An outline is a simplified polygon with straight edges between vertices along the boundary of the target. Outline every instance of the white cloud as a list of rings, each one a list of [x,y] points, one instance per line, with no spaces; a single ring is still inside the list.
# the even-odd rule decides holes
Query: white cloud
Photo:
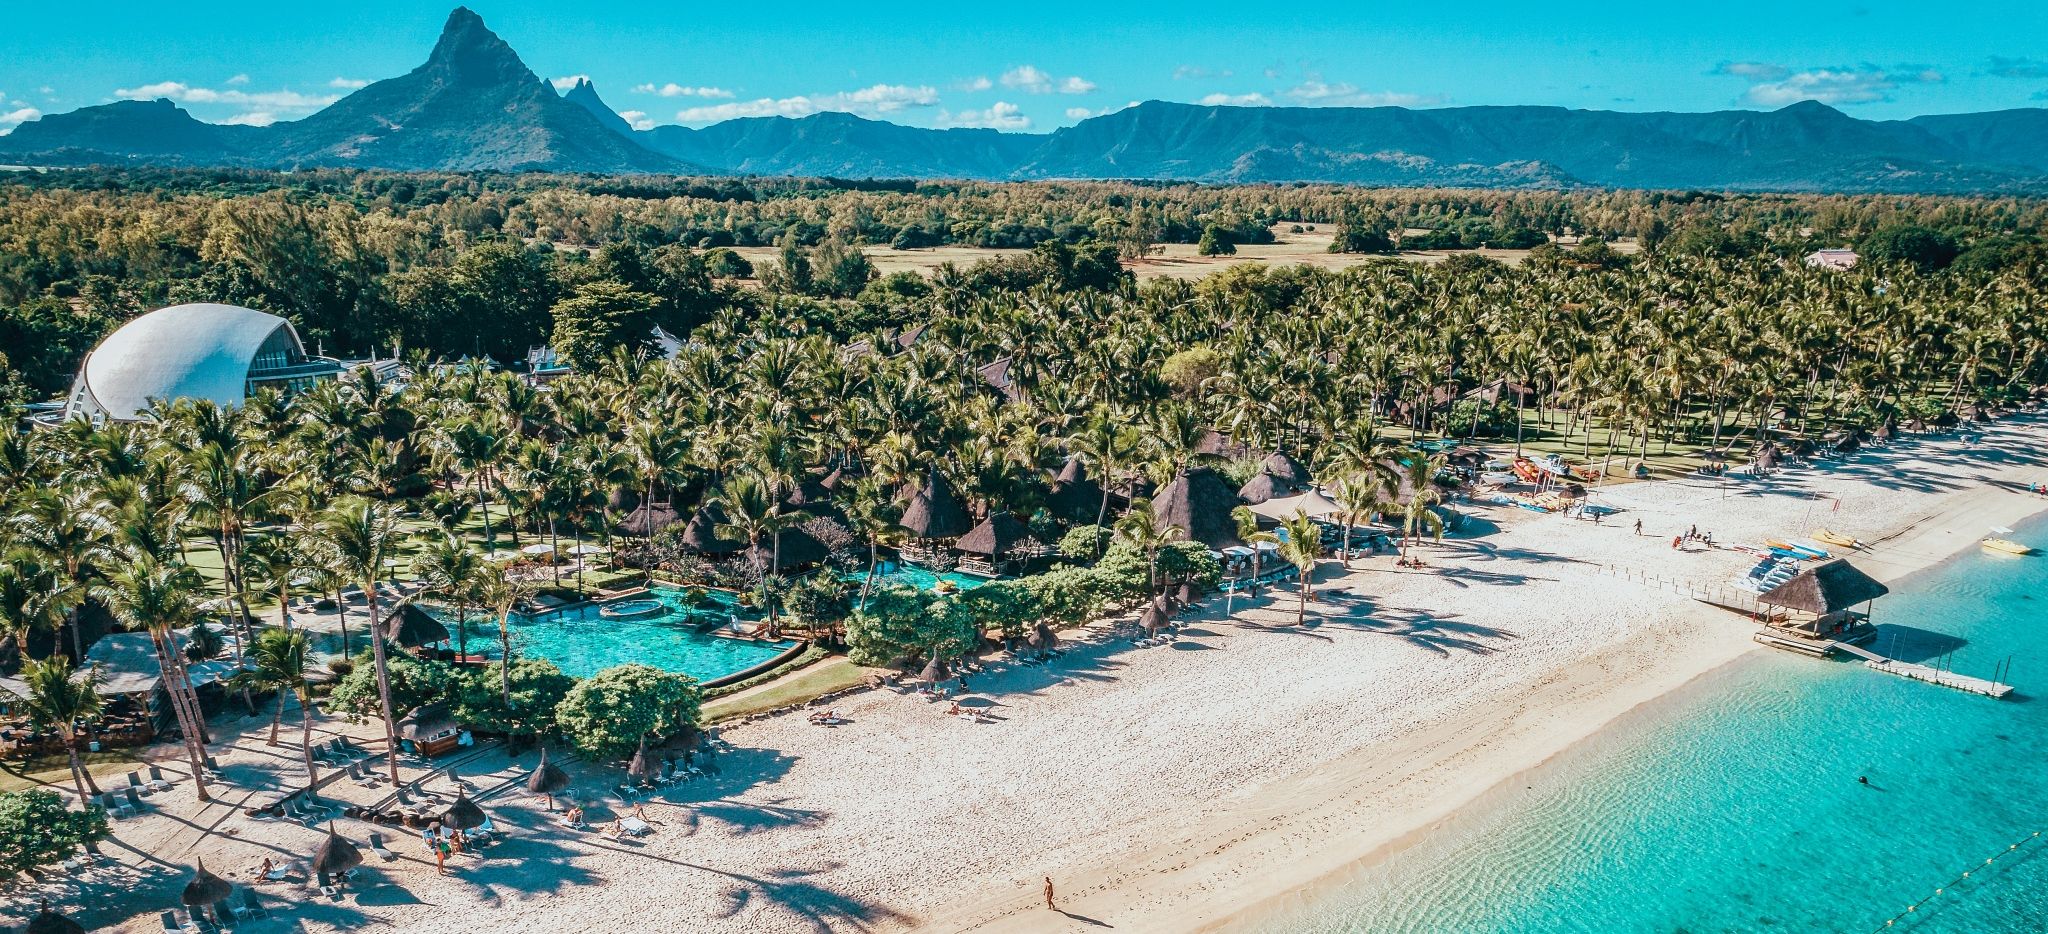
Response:
[[[1064,94],[1085,94],[1097,89],[1095,84],[1079,76],[1058,78],[1032,65],[1027,64],[1005,71],[998,79],[1003,86],[1033,94],[1047,94],[1056,92]],[[975,90],[987,89],[983,87]]]
[[[1212,93],[1201,98],[1198,103],[1207,106],[1269,106],[1273,102],[1265,94],[1254,92],[1234,95],[1221,93]]]
[[[269,126],[277,120],[276,114],[267,111],[254,111],[233,116],[222,122],[228,125]]]
[[[1175,68],[1172,74],[1173,80],[1187,80],[1217,78],[1229,78],[1234,75],[1231,69],[1212,69],[1200,66],[1182,65]]]
[[[1093,111],[1085,107],[1070,107],[1063,112],[1068,119],[1077,120],[1088,118],[1093,115]]]
[[[277,112],[311,112],[339,100],[340,95],[310,95],[294,91],[251,92],[193,87],[174,81],[164,81],[133,88],[119,89],[115,92],[121,98],[146,100],[160,98],[194,104],[224,104]]]
[[[995,84],[986,76],[977,76],[961,82],[958,86],[959,90],[970,92],[981,92],[990,90]]]
[[[1009,102],[997,101],[984,110],[967,110],[950,114],[942,110],[935,122],[940,126],[953,127],[976,127],[1003,130],[1017,130],[1028,129],[1032,124],[1031,118],[1022,114],[1020,106]]]
[[[1411,107],[1442,103],[1442,98],[1398,92],[1364,92],[1349,83],[1326,83],[1318,77],[1311,77],[1284,92],[1285,96],[1299,104],[1311,106],[1366,107],[1394,106]]]
[[[1036,94],[1049,93],[1052,88],[1052,76],[1031,65],[1025,65],[1005,71],[1000,77],[1001,84],[1006,87],[1019,89]]]
[[[22,107],[22,108],[0,114],[0,135],[5,135],[12,132],[15,127],[24,122],[38,118],[42,115],[38,109],[31,107]]]
[[[712,99],[730,99],[734,97],[733,92],[722,88],[706,86],[685,86],[670,82],[659,86],[652,83],[644,83],[633,88],[633,93],[652,94],[667,98],[684,97],[696,97]]]
[[[907,109],[935,106],[940,98],[933,87],[878,84],[866,88],[816,96],[800,95],[783,98],[766,98],[687,108],[677,113],[676,118],[681,123],[706,123],[741,117],[770,116],[800,117],[821,112],[845,112],[863,115],[889,114]]]
[[[1851,67],[1825,67],[1796,71],[1760,63],[1734,63],[1717,70],[1722,74],[1760,79],[1743,94],[1742,101],[1753,105],[1775,107],[1808,100],[1831,105],[1853,105],[1891,100],[1894,91],[1902,85],[1942,83],[1947,79],[1940,71],[1921,65],[1901,65],[1888,68],[1867,64]]]
[[[550,78],[550,83],[558,93],[565,93],[580,82],[589,80],[589,76],[585,74],[578,74]]]
[[[328,87],[338,89],[348,90],[359,89],[366,86],[371,82],[364,79],[354,79],[342,77],[335,77],[328,82]]]
[[[250,77],[245,73],[237,74],[227,79],[224,83],[230,86],[241,86],[249,83]]]
[[[636,130],[647,130],[654,127],[655,123],[646,113],[636,110],[619,111],[618,115]]]

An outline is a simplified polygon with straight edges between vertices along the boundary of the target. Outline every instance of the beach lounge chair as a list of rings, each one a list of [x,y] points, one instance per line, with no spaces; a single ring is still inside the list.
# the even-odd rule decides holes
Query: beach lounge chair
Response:
[[[139,772],[131,771],[126,774],[128,786],[143,795],[148,795],[155,791],[141,780]]]
[[[124,793],[125,802],[137,813],[141,812],[144,808],[137,790],[133,788],[128,788]]]
[[[636,837],[650,835],[654,829],[648,823],[636,817],[628,816],[620,820],[619,825],[621,829],[625,834]]]
[[[187,908],[186,915],[189,925],[188,930],[196,931],[200,934],[216,934],[220,929],[205,913]]]
[[[149,780],[146,784],[154,790],[159,791],[167,791],[174,787],[172,782],[166,780],[160,767],[152,765],[148,767]]]
[[[367,839],[371,850],[382,859],[387,862],[396,861],[399,857],[386,846],[380,833],[371,833]]]
[[[241,893],[240,904],[232,909],[238,919],[243,920],[258,918],[264,918],[268,916],[267,910],[262,907],[256,893],[253,889],[244,888]]]
[[[113,793],[107,793],[100,796],[97,803],[112,816],[118,819],[124,819],[132,817],[137,813],[135,809],[122,802]]]
[[[169,910],[160,912],[160,921],[164,934],[185,934],[186,929],[179,923],[174,912]]]

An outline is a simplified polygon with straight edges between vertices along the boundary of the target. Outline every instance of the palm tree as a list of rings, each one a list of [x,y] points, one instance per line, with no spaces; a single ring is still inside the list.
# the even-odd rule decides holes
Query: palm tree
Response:
[[[248,668],[233,680],[244,690],[277,691],[278,697],[267,745],[277,746],[284,705],[288,697],[296,697],[302,713],[302,752],[310,787],[318,784],[318,775],[311,749],[312,698],[307,678],[309,639],[304,631],[281,629],[265,629],[255,638],[247,655]]]
[[[279,626],[290,629],[292,624],[289,608],[290,592],[293,582],[302,571],[306,570],[303,557],[284,535],[267,535],[251,538],[242,552],[243,580],[262,591],[267,591],[277,600]]]
[[[490,564],[479,573],[474,585],[473,598],[478,605],[489,608],[495,616],[500,637],[501,701],[509,710],[511,702],[509,683],[509,669],[512,658],[509,618],[513,611],[532,591],[531,587],[509,577],[504,567]]]
[[[1403,520],[1403,532],[1400,555],[1405,559],[1407,545],[1425,531],[1440,539],[1444,528],[1443,520],[1429,508],[1442,500],[1442,494],[1435,484],[1435,477],[1443,468],[1446,458],[1440,453],[1425,457],[1418,454],[1408,457],[1402,464],[1402,483],[1410,489],[1410,495],[1399,504]]]
[[[242,572],[246,524],[257,514],[266,496],[257,473],[245,467],[246,456],[217,444],[209,444],[181,458],[186,478],[178,490],[193,520],[208,524],[222,559],[224,596],[231,602],[238,618],[239,639],[247,636],[250,621]]]
[[[78,587],[89,588],[92,584],[90,569],[105,552],[109,529],[101,509],[81,491],[42,489],[24,492],[19,498],[13,524],[22,545],[49,563],[62,568],[66,578]],[[84,659],[84,646],[79,632],[74,608],[67,616],[66,624],[70,631],[74,659]]]
[[[771,485],[751,473],[739,473],[729,478],[716,498],[727,521],[718,525],[715,530],[719,535],[744,541],[758,549],[765,539],[772,543],[782,530],[791,524],[791,517],[780,513],[780,503]],[[779,558],[771,543],[769,566],[763,572],[763,583],[776,576],[780,569],[774,565]],[[777,602],[772,592],[765,595],[771,631],[776,626]]]
[[[175,630],[198,620],[197,595],[204,583],[199,574],[188,566],[144,554],[132,556],[92,592],[116,618],[133,629],[146,629],[152,635],[164,684],[180,726],[198,800],[211,801],[204,777],[207,739],[205,721],[185,665],[184,653],[175,640]]]
[[[1305,621],[1306,604],[1312,596],[1313,576],[1318,560],[1323,556],[1320,525],[1298,511],[1295,516],[1283,522],[1281,528],[1285,534],[1279,542],[1280,555],[1298,569],[1300,583],[1296,625],[1302,625]]]
[[[60,654],[43,660],[25,660],[19,677],[26,689],[23,699],[29,719],[40,729],[53,729],[64,742],[71,772],[82,810],[100,790],[82,759],[80,727],[98,719],[102,709],[102,699],[97,690],[98,673],[89,667],[82,678],[74,680],[72,662]]]
[[[28,641],[32,633],[39,630],[56,630],[62,626],[68,614],[84,597],[84,592],[74,583],[34,563],[34,556],[23,551],[0,558],[0,635],[13,637],[19,658],[28,658]]]
[[[1142,500],[1132,504],[1132,509],[1117,521],[1115,530],[1118,537],[1142,551],[1147,556],[1149,592],[1159,593],[1158,568],[1158,554],[1164,548],[1185,537],[1185,531],[1179,527],[1159,524],[1149,501]]]
[[[865,478],[855,485],[845,512],[848,519],[867,542],[870,555],[869,567],[863,581],[859,602],[859,609],[865,609],[878,572],[880,547],[886,540],[895,541],[904,532],[899,524],[904,508],[877,479]]]
[[[1124,416],[1106,409],[1100,409],[1069,442],[1075,450],[1092,462],[1096,473],[1095,479],[1103,492],[1095,525],[1106,525],[1107,512],[1111,491],[1117,478],[1142,451],[1143,438]]]
[[[1251,582],[1249,586],[1251,598],[1256,599],[1258,582],[1260,577],[1262,549],[1257,546],[1262,543],[1278,543],[1278,537],[1260,529],[1257,514],[1245,505],[1233,508],[1231,515],[1239,539],[1252,549]]]
[[[388,637],[386,621],[378,619],[379,592],[377,582],[387,548],[395,532],[393,519],[389,508],[365,497],[351,496],[338,501],[316,525],[315,533],[337,572],[358,582],[365,595],[370,616],[372,654],[388,748],[398,750],[396,718],[391,699],[386,645]],[[386,756],[389,776],[393,785],[398,786],[397,756]]]
[[[483,572],[484,562],[478,553],[451,535],[446,536],[429,544],[413,559],[412,572],[425,586],[426,592],[437,597],[455,610],[457,618],[458,652],[467,656],[467,614],[476,601],[475,592]]]

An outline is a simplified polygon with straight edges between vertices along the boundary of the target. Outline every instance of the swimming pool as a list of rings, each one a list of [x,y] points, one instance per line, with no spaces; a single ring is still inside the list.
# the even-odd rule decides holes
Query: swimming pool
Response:
[[[935,573],[926,569],[893,561],[885,561],[878,567],[875,583],[877,588],[895,585],[907,586],[924,591],[936,590],[942,581],[952,584],[958,590],[969,590],[991,582],[994,578],[958,572]],[[845,579],[857,584],[865,580],[866,575],[864,571],[849,573]]]
[[[547,659],[571,676],[586,677],[604,669],[626,663],[640,663],[706,681],[739,672],[770,660],[796,644],[788,641],[770,642],[725,638],[698,631],[728,621],[734,609],[732,593],[706,590],[707,602],[698,607],[689,606],[685,590],[659,586],[630,600],[658,600],[664,608],[649,615],[625,619],[604,617],[596,604],[532,615],[515,614],[509,623],[515,655]],[[495,658],[499,650],[495,621],[472,616],[469,626],[471,652]],[[437,611],[437,615],[452,626],[452,614]]]

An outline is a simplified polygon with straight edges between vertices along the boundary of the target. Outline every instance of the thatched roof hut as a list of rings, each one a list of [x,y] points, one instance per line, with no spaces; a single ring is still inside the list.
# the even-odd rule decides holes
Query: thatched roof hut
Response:
[[[1841,559],[1835,559],[1807,569],[1758,597],[1760,604],[1824,616],[1839,613],[1889,593],[1888,587]]]
[[[615,526],[615,531],[621,535],[637,538],[649,538],[680,521],[680,515],[670,503],[647,503],[636,507]]]
[[[1238,497],[1245,503],[1255,505],[1279,498],[1291,497],[1307,489],[1305,485],[1295,483],[1275,474],[1261,471],[1237,491]]]
[[[233,891],[230,883],[207,870],[202,859],[196,864],[195,877],[183,888],[180,898],[180,903],[188,908],[198,908],[209,907],[226,899]]]
[[[1084,462],[1079,456],[1069,456],[1051,483],[1047,507],[1049,512],[1062,518],[1073,520],[1085,519],[1092,520],[1102,511],[1103,493],[1101,488],[1087,473]]]
[[[943,473],[934,468],[928,470],[926,483],[911,495],[899,524],[916,539],[951,539],[960,537],[970,530],[971,519]]]
[[[359,866],[364,862],[358,847],[338,834],[330,821],[329,833],[314,852],[311,862],[312,872],[330,876],[346,872]]]
[[[1251,448],[1247,445],[1236,441],[1222,433],[1211,429],[1205,431],[1196,445],[1196,453],[1215,456],[1230,460],[1241,460],[1252,456]]]
[[[1307,469],[1285,452],[1275,451],[1262,462],[1261,471],[1265,474],[1271,475],[1295,487],[1305,487],[1311,483],[1312,479]]]
[[[1008,554],[1018,547],[1033,542],[1027,525],[1009,512],[997,510],[956,542],[953,548],[962,552],[995,558]]]
[[[835,466],[818,481],[818,485],[828,492],[835,492],[847,481],[848,476],[842,467]]]
[[[1490,382],[1477,387],[1464,393],[1462,398],[1471,399],[1491,405],[1504,401],[1525,406],[1535,404],[1537,392],[1531,387],[1502,378],[1498,378]]]
[[[445,702],[431,702],[415,708],[403,716],[396,725],[399,737],[418,743],[444,736],[460,730],[460,725]]]
[[[1162,525],[1180,528],[1188,539],[1216,549],[1238,544],[1236,524],[1230,512],[1243,502],[1219,472],[1211,468],[1199,466],[1185,470],[1158,493],[1152,500],[1155,520]]]
[[[786,528],[781,531],[779,543],[779,564],[776,570],[808,566],[824,561],[829,555],[829,549],[815,537],[800,528]],[[747,551],[747,557],[765,567],[776,554],[777,545],[772,536],[765,536]]]
[[[542,748],[537,765],[525,784],[526,789],[530,794],[552,795],[560,793],[569,787],[570,781],[566,773],[558,767],[548,762],[546,749]]]
[[[831,505],[830,492],[820,480],[807,477],[797,483],[796,488],[784,502],[785,507],[797,509],[806,509]]]
[[[414,604],[407,602],[400,604],[396,611],[395,631],[388,637],[402,647],[415,649],[448,641],[451,635],[446,626],[427,612]],[[385,625],[388,630],[395,627],[388,616]]]
[[[86,928],[52,909],[48,900],[44,899],[37,914],[32,918],[24,928],[25,934],[85,934]]]
[[[745,548],[745,542],[725,537],[719,534],[717,527],[728,522],[722,507],[713,502],[707,502],[697,510],[682,534],[679,544],[685,550],[707,555],[727,555],[737,553]]]
[[[482,810],[462,792],[457,798],[440,816],[439,820],[444,826],[459,830],[473,829],[483,824],[487,818]]]

